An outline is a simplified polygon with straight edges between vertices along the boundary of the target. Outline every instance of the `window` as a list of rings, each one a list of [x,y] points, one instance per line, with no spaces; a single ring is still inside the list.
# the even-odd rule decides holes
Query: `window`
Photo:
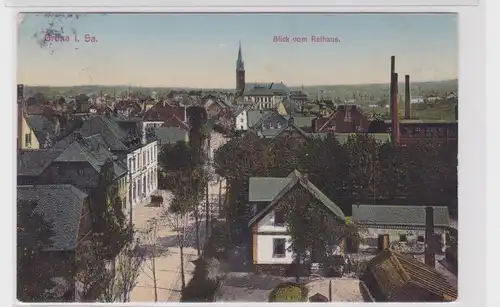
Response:
[[[427,127],[426,129],[425,127],[425,136],[428,137],[433,137],[433,128],[431,128]]]
[[[284,219],[284,213],[281,211],[280,210],[276,210],[275,212],[274,210],[274,225],[277,226],[283,226],[285,222]]]
[[[240,122],[244,122],[244,120],[241,116],[240,121]]]
[[[285,245],[286,241],[285,239],[281,238],[279,239],[273,239],[273,258],[281,258],[285,257],[286,253]]]
[[[240,126],[240,130],[244,130],[244,127],[242,126]]]
[[[25,134],[25,146],[31,146],[31,133],[27,133],[29,134]]]
[[[78,175],[84,175],[84,168],[78,168],[77,171]]]
[[[440,138],[444,138],[445,136],[445,128],[440,127],[438,128],[437,129],[437,136]]]
[[[399,241],[402,242],[407,242],[407,239],[406,234],[400,234],[399,237]]]
[[[281,127],[281,125],[278,121],[277,126],[277,128],[280,129]]]
[[[417,242],[420,243],[424,243],[425,239],[424,236],[420,236],[422,235],[418,236],[417,237]]]

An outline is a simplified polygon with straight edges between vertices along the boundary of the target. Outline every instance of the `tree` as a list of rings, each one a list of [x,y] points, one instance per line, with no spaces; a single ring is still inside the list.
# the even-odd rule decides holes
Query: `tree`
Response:
[[[310,252],[310,256],[314,262],[321,262],[328,265],[328,260],[331,259],[335,250],[340,243],[342,238],[347,238],[359,243],[360,237],[358,228],[351,224],[347,224],[339,219],[314,197],[308,192],[301,188],[297,187],[290,191],[278,205],[284,213],[287,230],[291,237],[291,248],[296,256],[296,281],[299,282],[301,265],[308,257],[308,252]]]
[[[157,218],[152,218],[147,221],[147,225],[146,229],[142,232],[142,236],[141,245],[143,245],[144,259],[144,263],[148,270],[151,275],[147,274],[153,283],[154,297],[154,302],[158,302],[158,282],[156,266],[156,258],[167,252],[167,250],[157,244],[158,238],[158,232],[161,226],[161,220]]]
[[[35,210],[39,203],[36,202],[17,200],[17,298],[23,302],[42,302],[50,300],[52,296],[49,291],[54,288],[55,284],[52,279],[54,277],[53,273],[53,269],[44,254],[45,251],[52,246],[55,233],[52,224],[44,219],[42,215],[38,214]]]
[[[146,256],[142,250],[131,244],[127,244],[116,258],[114,261],[114,275],[109,281],[105,287],[102,296],[102,300],[106,302],[130,302],[130,296],[132,291],[137,284],[137,280],[140,273],[141,266]]]
[[[79,296],[78,301],[94,302],[101,297],[103,291],[111,280],[112,276],[111,273],[106,266],[108,259],[106,253],[101,252],[105,249],[99,240],[88,239],[82,246],[81,252],[76,253],[76,258],[75,267],[76,265],[75,283]]]
[[[185,262],[184,256],[185,236],[186,229],[188,222],[188,210],[183,200],[176,197],[174,197],[170,208],[165,208],[161,215],[161,219],[165,222],[165,224],[173,230],[176,234],[176,242],[179,247],[180,251],[180,262],[181,284],[181,291],[185,290],[186,284],[185,272],[184,268]]]
[[[167,172],[167,177],[165,181],[165,188],[171,190],[175,198],[182,200],[183,208],[186,214],[192,213],[195,219],[197,253],[201,255],[201,246],[199,238],[202,216],[199,205],[202,201],[207,183],[207,179],[206,168],[203,164],[199,164],[199,159],[197,158],[198,152],[194,149],[184,142],[180,142],[172,146],[165,146],[160,155],[159,160],[161,168]]]
[[[94,236],[100,246],[106,254],[113,257],[117,255],[121,249],[126,243],[131,241],[133,230],[127,220],[123,208],[123,204],[118,194],[118,189],[116,181],[114,179],[113,161],[109,160],[101,167],[101,172],[99,176],[97,187],[93,189],[90,193],[93,223],[93,230]]]

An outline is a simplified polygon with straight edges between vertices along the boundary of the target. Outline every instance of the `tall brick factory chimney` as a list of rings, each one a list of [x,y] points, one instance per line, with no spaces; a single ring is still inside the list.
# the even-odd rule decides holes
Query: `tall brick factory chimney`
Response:
[[[24,115],[24,85],[22,84],[18,84],[17,87],[17,107],[18,111],[17,120],[17,149],[21,151],[22,145],[22,122]]]
[[[405,119],[410,119],[411,117],[411,103],[410,84],[410,77],[409,75],[405,75]]]
[[[395,56],[391,56],[391,65],[390,70],[391,68],[390,76],[390,80],[389,99],[389,116],[392,116],[393,110],[393,106],[392,104],[394,91],[392,79],[395,72]]]
[[[435,267],[435,262],[436,238],[434,235],[434,207],[426,207],[425,210],[425,264],[432,267]]]
[[[454,112],[455,110],[455,121],[458,121],[458,105],[459,104],[455,105]]]
[[[391,99],[390,103],[391,107],[391,140],[393,145],[399,144],[399,129],[398,106],[398,74],[393,72],[391,79]]]

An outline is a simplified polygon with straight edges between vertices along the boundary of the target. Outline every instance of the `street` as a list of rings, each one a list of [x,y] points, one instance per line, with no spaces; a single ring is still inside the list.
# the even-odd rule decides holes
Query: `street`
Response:
[[[152,239],[156,242],[156,248],[161,251],[155,258],[156,275],[157,285],[157,296],[159,302],[174,301],[179,301],[181,288],[180,259],[180,249],[177,243],[177,234],[171,225],[160,225],[155,239],[151,238],[146,242],[140,244],[153,245]],[[131,302],[154,302],[154,285],[152,276],[151,259],[146,258],[142,266],[141,271],[137,280],[137,284],[131,294]],[[185,227],[186,231],[184,249],[184,261],[186,284],[189,282],[194,265],[191,261],[197,259],[195,222],[192,218]],[[163,208],[139,206],[134,209],[134,224],[137,230],[147,229],[147,221],[154,217],[159,217]],[[205,239],[205,224],[204,220],[200,222],[200,245],[202,246]],[[169,194],[163,193],[164,201],[167,205],[169,202]]]

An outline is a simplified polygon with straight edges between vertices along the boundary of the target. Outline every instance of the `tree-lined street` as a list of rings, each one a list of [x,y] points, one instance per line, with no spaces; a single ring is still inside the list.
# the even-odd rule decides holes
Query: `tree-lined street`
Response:
[[[166,301],[180,301],[181,282],[180,249],[177,243],[177,233],[168,223],[164,222],[159,225],[156,235],[156,242],[151,242],[151,239],[141,243],[141,247],[145,249],[150,249],[151,245],[155,243],[158,251],[155,261],[155,268],[157,288],[157,298],[159,302]],[[151,269],[147,262],[150,261],[151,254],[148,254],[142,266],[137,282],[136,286],[132,292],[131,297],[131,302],[149,302],[154,301],[154,279],[152,275]],[[197,258],[195,222],[193,218],[187,220],[184,248],[186,283],[189,282],[194,265],[190,262]],[[141,206],[136,209],[134,216],[134,225],[138,232],[147,229],[149,219],[161,216],[165,210],[164,208]],[[205,230],[204,221],[200,223],[200,242],[204,242]],[[169,193],[164,192],[163,194],[165,205],[170,203],[171,197]]]

